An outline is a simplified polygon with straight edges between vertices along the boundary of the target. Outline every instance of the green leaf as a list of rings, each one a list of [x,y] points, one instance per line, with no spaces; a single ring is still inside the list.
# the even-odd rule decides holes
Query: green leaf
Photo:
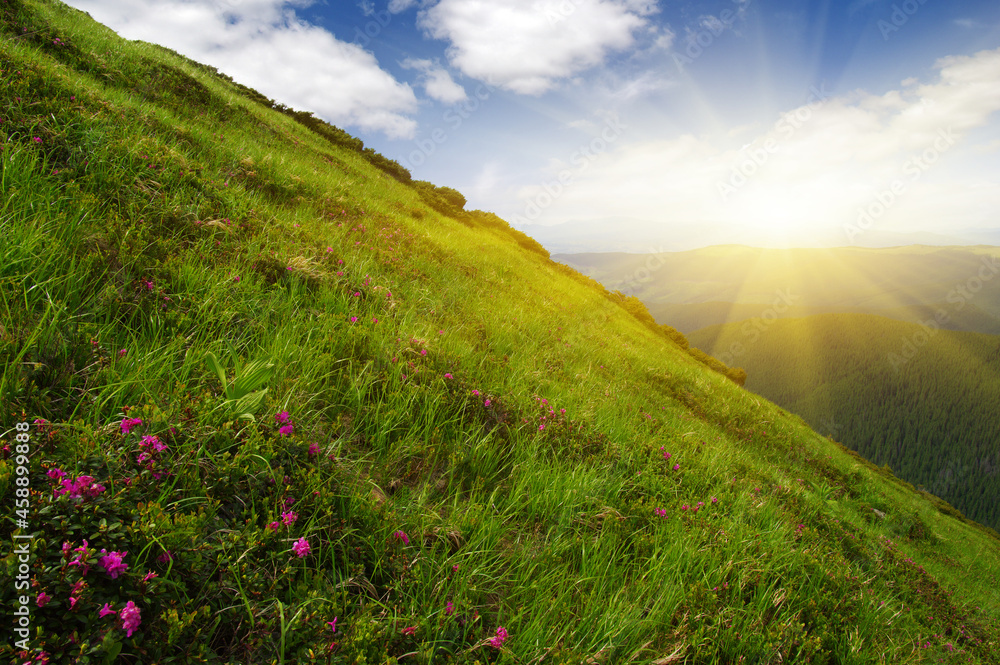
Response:
[[[239,399],[256,390],[268,381],[273,373],[274,364],[263,361],[254,361],[246,365],[241,373],[234,382],[232,398]]]
[[[210,370],[215,372],[221,382],[224,392],[225,390],[228,396],[228,382],[225,371],[214,354],[210,352],[206,352],[205,356],[205,360]]]

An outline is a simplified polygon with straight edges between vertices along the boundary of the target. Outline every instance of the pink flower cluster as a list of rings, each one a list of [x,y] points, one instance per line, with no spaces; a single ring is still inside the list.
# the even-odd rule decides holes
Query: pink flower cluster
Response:
[[[300,558],[303,558],[309,554],[311,550],[311,546],[305,538],[302,537],[293,544],[292,549],[295,554]]]
[[[497,628],[495,636],[489,640],[489,644],[496,649],[500,649],[504,641],[508,640],[508,633],[506,629],[502,626]]]
[[[98,562],[105,570],[112,579],[116,579],[128,569],[128,565],[124,563],[123,559],[128,553],[115,551],[109,552],[105,549],[102,549],[101,554],[104,555],[99,558]]]
[[[82,475],[73,480],[69,480],[66,474],[57,468],[49,470],[47,474],[50,478],[59,480],[61,487],[57,487],[54,491],[55,496],[61,496],[67,493],[70,498],[91,499],[104,492],[106,488],[102,485],[94,482],[94,478],[87,475]]]
[[[121,430],[123,434],[129,434],[133,428],[142,424],[143,423],[142,419],[138,418],[129,418],[127,417],[122,419],[121,426]]]
[[[286,411],[281,411],[274,416],[276,422],[279,426],[279,434],[282,436],[290,436],[293,432],[294,428],[290,420],[290,414]]]
[[[406,533],[401,530],[398,530],[393,533],[394,537],[402,541],[405,545],[409,545],[410,541]]]

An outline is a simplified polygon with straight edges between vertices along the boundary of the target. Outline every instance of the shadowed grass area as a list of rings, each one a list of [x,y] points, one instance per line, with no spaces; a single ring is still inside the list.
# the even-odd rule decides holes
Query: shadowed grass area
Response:
[[[618,663],[997,663],[1000,549],[996,533],[964,521],[698,361],[634,307],[561,266],[494,217],[437,201],[326,126],[310,127],[209,70],[151,45],[122,41],[78,12],[46,0],[9,0],[0,6],[3,194],[0,210],[0,388],[4,417],[0,494],[14,498],[28,481],[26,516],[4,515],[2,570],[13,581],[20,565],[11,537],[30,536],[29,590],[0,585],[4,608],[29,593],[30,632],[1,646],[11,663],[47,654],[49,662]],[[21,422],[31,424],[27,443],[15,439]]]

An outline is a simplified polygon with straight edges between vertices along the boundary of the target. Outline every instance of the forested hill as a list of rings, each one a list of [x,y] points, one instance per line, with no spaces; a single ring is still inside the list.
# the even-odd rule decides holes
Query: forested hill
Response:
[[[870,315],[852,314],[825,314],[801,318],[772,321],[751,320],[707,328],[688,335],[691,343],[716,356],[738,364],[747,370],[747,388],[802,416],[821,433],[828,434],[879,465],[888,464],[897,475],[949,501],[973,519],[1000,528],[1000,336],[939,330]]]

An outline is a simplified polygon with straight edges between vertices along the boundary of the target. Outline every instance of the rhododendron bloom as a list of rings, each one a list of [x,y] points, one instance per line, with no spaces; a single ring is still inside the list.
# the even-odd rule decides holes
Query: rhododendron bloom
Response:
[[[123,434],[128,434],[135,427],[142,424],[142,419],[138,418],[127,418],[127,417],[122,420],[121,425],[121,430]]]
[[[52,596],[50,596],[45,592],[43,591],[38,594],[36,599],[36,603],[39,608],[43,607],[51,600]]]
[[[311,548],[307,540],[303,537],[293,544],[292,550],[299,558],[303,558],[309,554],[311,550]]]
[[[283,523],[286,525],[292,525],[298,518],[298,514],[294,511],[289,511],[285,512],[282,512]]]
[[[118,612],[110,608],[109,604],[105,603],[103,607],[99,611],[99,616],[102,618],[108,615],[117,615]]]
[[[98,562],[106,571],[112,579],[116,579],[127,570],[128,565],[123,562],[123,558],[127,555],[127,552],[118,552],[116,551],[108,552],[104,549],[101,550],[103,556],[99,558]]]
[[[133,601],[128,601],[125,607],[120,611],[119,616],[122,622],[122,628],[127,632],[127,637],[131,637],[133,632],[138,629],[141,622],[141,616],[139,608],[135,605]]]
[[[286,410],[278,413],[274,416],[277,423],[281,424],[285,424],[289,422],[289,414]]]
[[[290,436],[294,431],[293,425],[289,424],[283,426],[279,428],[279,434],[282,436]]]
[[[497,628],[496,635],[490,639],[489,644],[495,648],[499,649],[503,643],[508,637],[508,633],[504,627],[501,626]]]
[[[404,541],[404,544],[408,545],[410,541],[406,533],[401,530],[398,530],[394,532],[393,536],[400,540]]]

